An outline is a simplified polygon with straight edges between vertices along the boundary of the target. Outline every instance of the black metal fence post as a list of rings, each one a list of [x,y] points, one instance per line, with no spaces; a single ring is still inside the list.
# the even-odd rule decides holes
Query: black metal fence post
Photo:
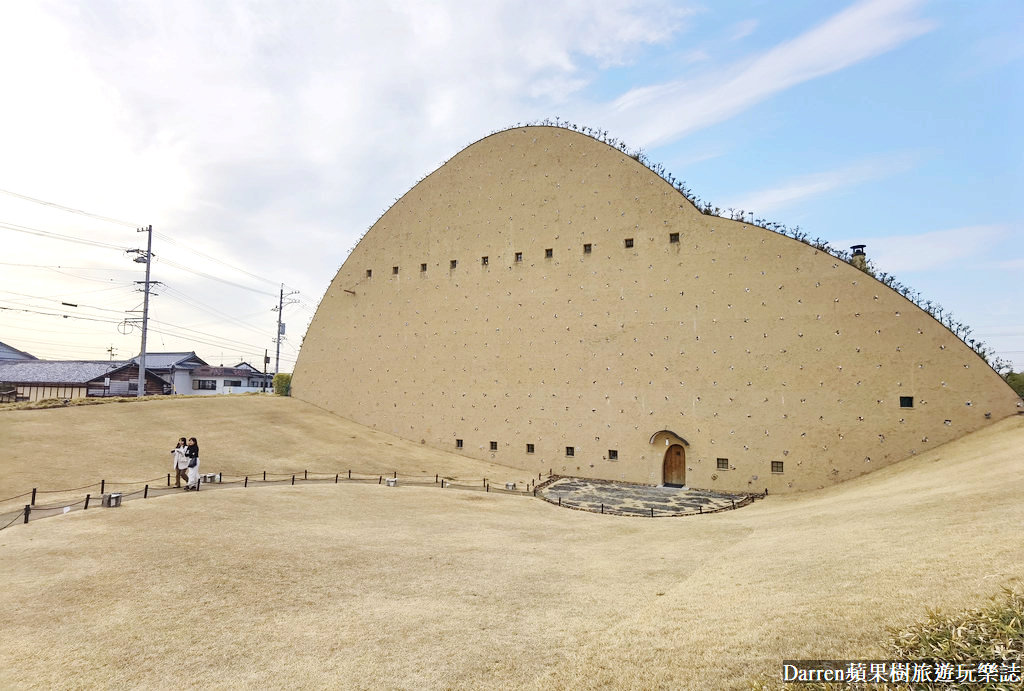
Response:
[[[148,492],[149,486],[147,483],[144,488],[144,499],[148,498]]]
[[[27,504],[24,508],[24,522],[26,525],[29,521],[29,517],[31,510],[31,505]]]
[[[170,484],[170,473],[168,473],[167,476],[167,485],[169,488]]]
[[[601,514],[604,514],[604,505],[602,502],[601,507]]]
[[[338,483],[340,474],[336,474],[335,482],[336,484]]]
[[[439,478],[439,474],[435,474],[435,484],[437,483]]]
[[[244,483],[243,487],[247,488],[248,478],[248,476],[245,476]]]
[[[304,470],[304,480],[308,480],[308,470]]]
[[[263,481],[266,482],[266,471],[263,471]]]
[[[650,514],[653,519],[654,516],[654,509],[652,506],[650,509]]]
[[[99,493],[103,494],[105,491],[105,480],[101,480],[101,492]]]
[[[87,494],[85,499],[84,504],[83,510],[87,510],[89,506],[91,494]]]
[[[378,484],[380,485],[382,482],[382,476],[383,475],[379,476]]]
[[[560,495],[558,498],[558,506],[561,506],[562,504],[562,498]]]
[[[33,488],[32,491],[31,502],[30,502],[32,506],[34,506],[36,502],[36,500],[37,488]]]
[[[295,475],[293,473],[292,477],[291,484],[292,485],[294,486],[295,482]]]
[[[348,473],[348,480],[351,480],[351,471],[349,468]]]

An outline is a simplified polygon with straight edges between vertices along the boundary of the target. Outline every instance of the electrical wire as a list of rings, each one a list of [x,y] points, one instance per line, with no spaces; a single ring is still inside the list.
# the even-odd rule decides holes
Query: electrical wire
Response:
[[[93,246],[115,249],[128,252],[129,248],[122,246],[109,243],[56,233],[26,226],[0,221],[0,228],[6,229],[47,238],[60,240]]]
[[[189,267],[174,261],[153,254],[153,260],[164,263],[170,266],[202,277],[256,293],[273,297],[278,297],[277,294],[250,287],[207,273],[195,270]]]
[[[125,226],[136,228],[141,227],[143,224],[136,224],[121,220],[92,213],[55,203],[7,190],[0,189],[0,193],[4,194],[42,205],[74,213]]]
[[[278,283],[269,279],[236,266],[198,250],[179,241],[163,233],[153,231],[158,238],[183,248],[193,253],[259,280],[277,286]]]
[[[113,320],[85,317],[60,313],[44,312],[22,308],[16,308],[0,306],[0,310],[15,312],[21,312],[37,314],[45,316],[55,316],[67,319],[74,319],[78,320],[110,323],[117,324],[123,320]]]

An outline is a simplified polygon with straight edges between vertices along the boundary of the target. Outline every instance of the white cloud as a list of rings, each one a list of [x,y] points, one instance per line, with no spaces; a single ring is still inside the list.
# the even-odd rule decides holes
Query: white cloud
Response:
[[[633,89],[614,101],[605,120],[611,129],[636,146],[648,147],[674,140],[696,130],[727,119],[789,87],[834,72],[892,49],[933,29],[933,23],[914,16],[913,11],[921,4],[919,0],[863,0],[803,34],[745,62],[693,81],[680,81]]]
[[[1001,225],[979,225],[927,232],[919,234],[886,236],[870,239],[867,253],[874,265],[881,271],[897,274],[935,269],[963,263],[967,260],[981,256],[997,249],[999,241],[1009,235],[1009,229]]]
[[[803,200],[872,180],[887,177],[907,170],[913,165],[913,158],[905,153],[871,158],[839,169],[804,175],[781,183],[770,188],[747,193],[729,205],[733,208],[747,210],[759,215],[785,208]]]
[[[730,40],[736,41],[744,38],[754,33],[759,24],[758,20],[753,19],[749,19],[738,23],[733,28]]]
[[[354,242],[400,193],[475,138],[516,121],[553,115],[596,77],[601,67],[628,63],[639,48],[668,40],[684,27],[690,11],[669,0],[610,0],[599,7],[577,0],[527,4],[505,0],[487,3],[390,1],[375,3],[227,3],[94,0],[90,2],[6,3],[0,12],[0,88],[6,99],[0,114],[0,150],[5,158],[0,187],[153,226],[190,246],[319,296]],[[137,246],[135,230],[99,224],[0,198],[0,219],[84,234]],[[223,312],[251,314],[270,306],[263,296],[234,291],[158,264],[159,278]],[[17,236],[5,246],[23,262],[52,263],[52,252],[71,253],[67,246]],[[158,240],[157,255],[250,284],[250,280]],[[53,277],[25,271],[19,285],[35,284],[26,294],[70,294],[86,287],[66,282],[58,292]],[[196,319],[164,294],[154,304],[167,321]],[[263,341],[225,325],[217,332],[263,348]],[[112,255],[89,260],[116,267],[127,260]],[[123,286],[125,308],[135,297],[130,283]],[[107,347],[107,335],[95,337],[92,348]],[[302,330],[288,330],[296,345]]]

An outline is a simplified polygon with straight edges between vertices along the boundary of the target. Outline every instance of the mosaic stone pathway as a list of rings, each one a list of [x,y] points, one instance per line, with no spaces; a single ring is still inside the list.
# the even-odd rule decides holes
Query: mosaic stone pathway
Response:
[[[719,511],[748,504],[751,500],[745,495],[729,495],[702,490],[668,487],[658,487],[623,484],[599,480],[562,477],[537,490],[537,495],[552,503],[570,508],[598,512],[614,514],[644,516],[659,516],[683,515]]]

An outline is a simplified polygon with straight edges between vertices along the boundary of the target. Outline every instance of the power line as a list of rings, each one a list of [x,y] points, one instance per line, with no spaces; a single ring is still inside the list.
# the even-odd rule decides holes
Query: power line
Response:
[[[235,270],[254,278],[276,286],[277,282],[271,280],[257,274],[253,273],[193,248],[165,234],[156,232],[157,237],[161,239],[176,245],[205,258]]]
[[[56,312],[45,312],[23,308],[17,308],[0,306],[0,310],[37,314],[45,316],[54,316],[69,319],[109,323],[116,324],[121,322],[121,320],[113,320],[96,318],[73,315]]]
[[[183,292],[171,286],[164,284],[164,294],[168,297],[194,309],[205,312],[222,320],[227,320],[233,322],[237,325],[261,335],[265,333],[266,329],[255,326],[244,321],[240,318],[221,311],[209,305],[207,305]]]
[[[11,191],[0,189],[0,193],[5,194],[28,201],[46,206],[102,220],[113,223],[135,228],[142,225],[100,215],[69,207],[56,203],[32,197]]]
[[[120,313],[126,312],[124,310],[119,310],[75,303],[75,304],[68,303],[66,300],[62,300],[55,298],[49,298],[41,296],[37,296],[9,291],[0,290],[0,293],[2,293],[51,302],[58,302],[64,305],[71,307],[92,309],[109,312]],[[13,302],[11,301],[3,301],[6,302]]]
[[[26,226],[0,221],[0,228],[4,228],[12,231],[25,233],[42,237],[93,246],[109,248],[127,251],[126,247],[104,242],[56,233]]]
[[[46,265],[30,264],[11,262],[0,262],[0,266],[8,266],[24,268],[38,268],[63,271],[66,270],[85,270],[96,271],[119,272],[128,272],[133,273],[138,270],[132,269],[124,269],[105,267],[68,266],[60,265]]]
[[[215,281],[260,294],[275,297],[278,295],[247,286],[224,279],[214,275],[192,269],[184,265],[165,258],[160,257],[154,254],[154,258],[159,262],[163,262],[175,268]]]

